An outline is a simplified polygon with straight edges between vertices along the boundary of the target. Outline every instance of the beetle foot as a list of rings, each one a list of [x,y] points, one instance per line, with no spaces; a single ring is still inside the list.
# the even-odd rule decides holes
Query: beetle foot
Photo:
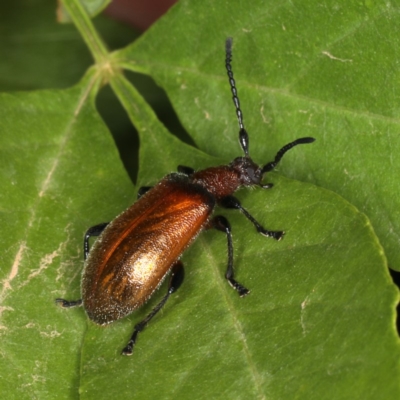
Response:
[[[249,290],[239,283],[232,278],[227,278],[229,283],[233,289],[234,288],[237,291],[240,297],[243,297],[249,294],[250,292],[250,290]]]
[[[133,344],[132,344],[129,342],[127,346],[122,350],[121,355],[130,356],[133,354]]]
[[[261,184],[261,186],[260,184],[261,188],[266,189],[271,189],[274,185],[272,183],[268,183],[266,184]]]
[[[64,299],[58,298],[56,299],[55,300],[56,304],[57,304],[64,308],[70,308],[80,306],[82,305],[82,300],[70,301]]]
[[[251,291],[244,287],[241,287],[241,290],[238,290],[239,296],[242,297],[243,297],[247,296],[250,292]]]
[[[283,231],[269,231],[262,228],[258,230],[259,233],[267,237],[271,237],[278,241],[280,241],[283,237],[285,234],[285,232]]]

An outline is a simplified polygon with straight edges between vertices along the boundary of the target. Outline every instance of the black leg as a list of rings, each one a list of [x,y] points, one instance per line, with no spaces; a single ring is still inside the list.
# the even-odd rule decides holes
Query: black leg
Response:
[[[192,175],[195,171],[193,168],[185,166],[179,165],[177,169],[179,173],[181,173],[188,176]]]
[[[138,334],[144,330],[147,325],[151,320],[160,310],[164,306],[171,294],[175,292],[179,288],[183,281],[184,277],[184,270],[183,265],[181,261],[177,261],[172,267],[168,289],[167,294],[163,298],[146,317],[144,320],[135,325],[133,334],[132,334],[131,338],[126,346],[122,351],[121,355],[132,355],[135,344],[136,343]]]
[[[270,189],[274,186],[273,185],[272,183],[269,183],[265,184],[261,184],[260,186],[264,189]]]
[[[70,301],[64,299],[58,298],[56,299],[55,300],[56,304],[57,304],[64,308],[68,308],[77,307],[82,305],[82,300]]]
[[[103,223],[92,227],[87,230],[84,237],[84,260],[86,260],[89,253],[89,238],[93,236],[99,236],[108,224],[109,223]],[[56,304],[57,304],[64,308],[70,308],[83,305],[82,304],[82,300],[81,299],[74,301],[69,301],[64,299],[59,298],[55,299]]]
[[[84,260],[86,260],[89,253],[89,241],[90,237],[97,236],[99,236],[103,231],[109,223],[108,222],[106,223],[102,223],[92,227],[87,230],[84,237]]]
[[[226,233],[227,237],[228,253],[228,264],[225,276],[231,286],[239,293],[240,297],[243,297],[250,293],[250,291],[234,279],[233,260],[233,249],[231,229],[229,222],[225,217],[221,216],[215,216],[210,222],[208,226],[214,228],[222,232]]]
[[[284,236],[285,232],[281,231],[271,231],[267,230],[261,226],[247,210],[242,207],[239,200],[233,196],[227,196],[217,203],[222,207],[230,209],[237,209],[242,212],[245,217],[253,223],[259,233],[267,237],[271,237],[279,241]]]
[[[150,186],[142,186],[144,187],[140,187],[137,194],[137,199],[139,199],[141,197],[153,187]]]

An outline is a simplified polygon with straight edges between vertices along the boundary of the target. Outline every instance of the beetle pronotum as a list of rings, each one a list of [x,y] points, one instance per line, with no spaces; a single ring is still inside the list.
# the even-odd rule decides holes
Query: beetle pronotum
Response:
[[[145,319],[135,325],[133,334],[121,354],[131,355],[138,335],[165,304],[168,299],[180,286],[184,277],[183,265],[180,259],[182,253],[203,230],[213,228],[225,233],[227,238],[228,260],[225,278],[241,297],[250,293],[248,289],[235,280],[233,266],[233,251],[231,227],[227,219],[221,215],[213,216],[215,206],[239,210],[255,227],[260,234],[279,240],[284,236],[284,231],[271,231],[262,227],[233,194],[242,186],[259,186],[264,189],[272,188],[272,184],[262,184],[264,174],[274,169],[286,152],[294,146],[313,142],[315,138],[307,137],[298,139],[282,147],[277,153],[274,160],[261,166],[256,165],[249,155],[249,139],[244,124],[231,64],[232,54],[232,38],[226,40],[226,56],[225,63],[239,126],[239,141],[245,156],[235,158],[230,164],[205,169],[198,171],[186,166],[178,166],[178,173],[172,173],[166,176],[152,188],[146,187],[139,189],[138,201],[112,221],[94,226],[87,231],[84,238],[84,255],[85,263],[82,280],[82,299],[75,301],[56,299],[57,303],[64,307],[83,306],[90,319],[99,325],[105,325],[127,316],[144,304],[152,295],[170,271],[170,278],[167,293]],[[99,237],[89,251],[89,238],[93,236]]]

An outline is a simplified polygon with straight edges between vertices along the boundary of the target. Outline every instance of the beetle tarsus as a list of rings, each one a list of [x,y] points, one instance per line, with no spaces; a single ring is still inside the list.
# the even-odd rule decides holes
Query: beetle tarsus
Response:
[[[84,239],[84,260],[86,260],[88,256],[89,252],[89,241],[90,237],[97,236],[98,236],[102,233],[109,223],[110,222],[105,222],[107,223],[102,223],[91,227],[86,231]]]
[[[177,169],[179,173],[183,174],[187,176],[190,176],[194,174],[195,172],[196,171],[192,168],[187,166],[179,165],[178,165]]]
[[[133,349],[135,345],[139,331],[138,331],[135,326],[135,330],[133,333],[131,338],[128,343],[123,350],[122,349],[121,355],[131,356],[133,353]]]
[[[160,310],[164,306],[171,294],[175,292],[181,285],[184,279],[184,270],[182,262],[179,260],[173,265],[170,277],[167,293],[163,298],[153,309],[142,321],[135,325],[133,333],[128,343],[120,354],[129,356],[132,355],[135,344],[136,343],[138,334],[144,330],[147,325],[151,320]]]
[[[82,299],[81,299],[74,301],[69,301],[64,299],[58,298],[56,299],[55,300],[56,304],[60,305],[61,307],[66,308],[78,307],[82,305]]]
[[[130,356],[133,354],[133,345],[129,343],[126,347],[122,350],[121,355]]]
[[[139,188],[137,194],[137,199],[139,199],[146,193],[151,189],[152,189],[152,186],[143,186]]]
[[[260,229],[257,229],[259,233],[266,237],[270,237],[278,241],[279,241],[284,237],[285,233],[284,231],[270,231],[263,229],[265,228],[260,227]]]
[[[266,189],[270,189],[275,185],[271,183],[266,183],[268,184],[263,184],[259,185],[262,187],[260,188]]]
[[[227,278],[228,281],[232,288],[234,288],[238,293],[240,297],[244,297],[250,293],[250,290],[249,290],[232,278]]]

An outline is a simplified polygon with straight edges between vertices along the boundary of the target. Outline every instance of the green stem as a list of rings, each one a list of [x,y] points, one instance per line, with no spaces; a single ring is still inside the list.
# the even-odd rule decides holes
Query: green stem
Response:
[[[132,122],[139,131],[142,132],[154,129],[157,130],[162,130],[167,132],[164,126],[159,121],[156,115],[150,106],[146,102],[139,92],[136,89],[121,73],[110,78],[110,85],[129,116]]]
[[[108,51],[106,46],[100,37],[93,24],[85,8],[84,8],[79,0],[61,0],[61,1],[75,25],[80,32],[83,38],[90,50],[96,63],[100,64],[104,63],[107,58]]]

